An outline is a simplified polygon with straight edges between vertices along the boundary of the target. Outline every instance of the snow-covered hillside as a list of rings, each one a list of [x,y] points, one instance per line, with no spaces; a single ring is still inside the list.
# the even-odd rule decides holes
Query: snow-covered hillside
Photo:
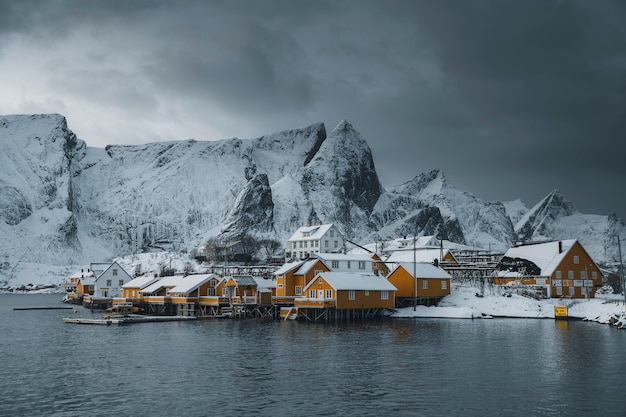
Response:
[[[403,184],[388,190],[381,186],[367,141],[345,120],[328,133],[323,123],[273,133],[254,139],[228,139],[216,141],[187,140],[128,146],[111,145],[103,149],[88,147],[68,129],[65,118],[59,115],[0,115],[0,251],[0,281],[57,282],[57,276],[95,261],[103,261],[122,256],[163,250],[187,254],[213,236],[235,238],[243,233],[285,242],[294,230],[310,221],[334,223],[353,241],[363,244],[396,238],[405,235],[441,235],[447,240],[471,246],[504,250],[518,240],[553,238],[579,238],[598,261],[614,260],[616,253],[611,238],[618,233],[625,237],[623,222],[613,216],[583,215],[560,196],[553,193],[529,211],[522,203],[485,202],[453,186],[439,170],[421,174]]]

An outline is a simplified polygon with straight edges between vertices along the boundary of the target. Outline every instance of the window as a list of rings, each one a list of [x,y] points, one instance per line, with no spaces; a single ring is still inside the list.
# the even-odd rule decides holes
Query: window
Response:
[[[328,299],[332,298],[332,289],[327,289],[325,294],[325,298],[329,298]]]
[[[334,248],[338,248],[338,241],[335,240],[334,243]]]
[[[584,280],[585,279],[587,279],[586,271],[580,271],[580,278]]]
[[[119,280],[118,285],[120,287],[124,285],[124,281],[123,280]]]
[[[597,279],[597,273],[596,271],[592,271],[592,279],[595,280]]]
[[[558,286],[557,288],[556,286],[556,294],[557,296],[561,296],[563,295],[562,292],[562,287]]]
[[[304,241],[304,248],[308,248],[308,241]]]
[[[118,274],[118,270],[117,269],[113,269],[112,271],[112,275],[115,276],[119,275]]]
[[[339,261],[337,260],[333,260],[332,262],[331,260],[331,265],[333,269],[338,269],[339,267]]]
[[[327,241],[324,241],[324,247],[327,248],[329,247],[329,241],[325,240]]]
[[[422,289],[428,289],[428,280],[424,279],[422,281]]]
[[[365,269],[365,261],[359,261],[358,264],[358,268],[361,269]]]
[[[369,296],[369,290],[365,290],[364,293],[365,296]]]
[[[447,282],[446,280],[442,280],[441,283],[441,288],[442,290],[446,290],[447,288]]]
[[[277,288],[283,288],[283,284],[281,284],[283,283],[279,284],[278,283]]]
[[[303,247],[303,243],[301,240],[299,243],[299,247],[302,248]]]
[[[313,289],[309,291],[309,298],[315,298],[315,295],[316,293],[314,289]]]
[[[323,283],[323,279],[321,277],[318,279],[318,283],[321,284]]]
[[[568,279],[574,279],[574,271],[570,271],[572,270],[568,271]]]
[[[351,261],[347,261],[347,268],[350,269],[351,267]]]
[[[386,290],[382,290],[381,293],[381,300],[388,300],[388,291]]]
[[[215,296],[215,288],[213,287],[207,289],[207,296]]]
[[[295,294],[297,295],[301,295],[302,293],[302,286],[298,285],[299,286],[295,286]]]
[[[355,300],[355,291],[353,290],[349,290],[348,299],[351,300]]]
[[[107,287],[110,287],[112,284],[112,280],[107,280],[106,283]]]
[[[555,277],[556,279],[560,279],[562,278],[562,274],[560,270],[557,270],[556,273]]]
[[[215,279],[211,279],[209,283],[209,287],[215,287],[216,283],[217,285],[217,280]]]
[[[228,296],[227,289],[225,286],[223,289],[222,287],[222,297],[226,297]]]
[[[573,260],[574,264],[579,264],[579,256],[575,255],[574,254]]]
[[[334,238],[334,230],[330,230],[329,236],[331,237],[329,238]]]
[[[315,270],[314,273],[315,277],[316,276],[323,272],[322,270]]]

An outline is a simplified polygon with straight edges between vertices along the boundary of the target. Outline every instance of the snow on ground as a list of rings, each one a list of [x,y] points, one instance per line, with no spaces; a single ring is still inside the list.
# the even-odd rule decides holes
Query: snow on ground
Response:
[[[478,296],[480,289],[469,286],[455,286],[451,294],[443,298],[437,307],[418,306],[415,310],[411,307],[398,309],[393,313],[391,317],[402,318],[422,318],[426,317],[439,318],[485,318],[500,317],[523,318],[554,318],[554,306],[568,306],[568,317],[598,322],[605,324],[615,324],[621,327],[626,323],[625,309],[622,295],[599,295],[593,299],[545,299],[537,300],[519,295],[506,292],[498,288],[493,288],[485,291],[482,297]]]

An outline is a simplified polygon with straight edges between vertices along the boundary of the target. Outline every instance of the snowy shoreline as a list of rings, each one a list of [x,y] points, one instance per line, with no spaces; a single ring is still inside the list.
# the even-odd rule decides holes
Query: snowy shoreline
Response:
[[[621,328],[626,328],[626,318],[623,297],[619,295],[600,295],[592,299],[545,299],[537,300],[514,294],[509,294],[498,288],[486,291],[483,296],[477,296],[479,289],[468,286],[456,286],[450,295],[443,298],[438,306],[421,306],[396,309],[391,318],[445,318],[468,319],[493,318],[529,318],[554,319],[554,306],[568,306],[568,318],[597,322],[603,324],[611,324]]]

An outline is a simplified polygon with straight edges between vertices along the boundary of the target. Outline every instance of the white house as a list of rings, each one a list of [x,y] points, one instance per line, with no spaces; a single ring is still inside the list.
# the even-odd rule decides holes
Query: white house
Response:
[[[301,227],[289,238],[286,250],[286,258],[290,260],[300,260],[309,258],[314,253],[345,253],[345,240],[342,234],[334,224],[322,224],[321,221],[318,225]]]
[[[132,280],[132,278],[120,265],[115,262],[111,263],[94,263],[90,264],[90,268],[93,272],[95,276],[94,285],[94,291],[93,296],[97,298],[104,298],[121,297],[121,287]]]
[[[362,254],[347,254],[325,253],[319,253],[314,256],[320,259],[334,272],[348,272],[373,273],[375,260],[373,259],[372,255]]]

